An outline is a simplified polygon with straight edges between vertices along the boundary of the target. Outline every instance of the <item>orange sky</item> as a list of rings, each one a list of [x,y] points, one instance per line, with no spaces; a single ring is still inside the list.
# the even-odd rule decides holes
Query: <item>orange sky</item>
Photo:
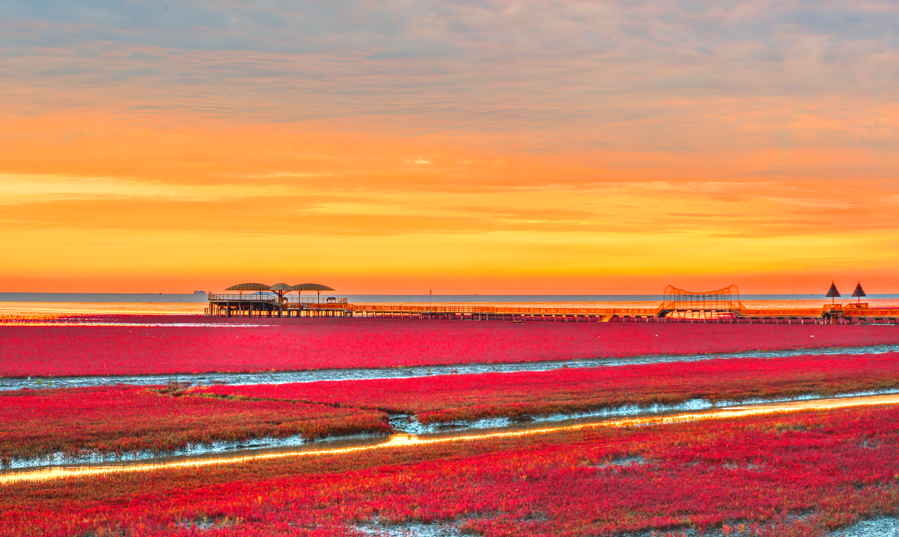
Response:
[[[735,284],[748,293],[824,293],[831,280],[848,289],[860,279],[869,293],[899,293],[899,144],[899,55],[892,33],[899,11],[875,2],[842,19],[840,4],[766,3],[696,11],[680,5],[511,4],[389,6],[388,15],[358,3],[246,9],[224,3],[192,2],[166,9],[145,3],[123,6],[98,2],[49,12],[18,5],[0,7],[0,43],[0,236],[4,246],[0,291],[65,292],[182,292],[220,289],[237,282],[322,282],[344,293],[659,294],[666,284],[699,290]]]

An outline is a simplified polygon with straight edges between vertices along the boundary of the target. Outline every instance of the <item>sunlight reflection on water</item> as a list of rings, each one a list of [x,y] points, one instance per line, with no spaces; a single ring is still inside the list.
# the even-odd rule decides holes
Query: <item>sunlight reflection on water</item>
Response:
[[[359,446],[262,453],[255,453],[197,459],[189,459],[148,463],[129,463],[99,467],[90,466],[45,468],[23,472],[6,473],[0,476],[0,485],[29,481],[41,481],[64,478],[191,468],[289,458],[347,454],[384,449],[404,449],[412,447],[460,442],[481,441],[500,438],[512,438],[598,428],[620,428],[692,422],[709,420],[728,419],[811,410],[825,410],[876,405],[899,404],[899,394],[878,396],[799,401],[766,405],[752,405],[698,413],[694,412],[662,416],[642,417],[551,427],[531,428],[509,431],[449,434],[437,437],[424,438],[409,434],[395,435],[385,442]]]
[[[747,358],[776,358],[813,355],[860,355],[899,352],[899,345],[876,345],[857,347],[831,347],[811,348],[777,351],[756,351],[729,353],[681,355],[677,354],[556,361],[519,362],[486,364],[480,363],[382,368],[355,368],[245,373],[209,373],[117,376],[47,377],[12,378],[0,376],[0,390],[39,389],[105,386],[120,384],[141,385],[164,385],[171,382],[205,385],[240,385],[279,384],[330,381],[414,378],[442,375],[457,375],[493,373],[537,372],[571,368],[591,368],[678,362],[691,362],[718,359]]]

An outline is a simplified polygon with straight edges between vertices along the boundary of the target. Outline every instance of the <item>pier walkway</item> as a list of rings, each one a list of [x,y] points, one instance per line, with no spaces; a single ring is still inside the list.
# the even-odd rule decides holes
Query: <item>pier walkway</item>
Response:
[[[516,322],[626,322],[776,324],[866,324],[899,325],[899,309],[868,309],[866,304],[809,308],[776,309],[748,308],[738,302],[733,304],[675,305],[670,302],[655,308],[546,307],[530,304],[481,305],[477,304],[393,304],[389,303],[349,304],[345,298],[319,302],[313,297],[289,297],[293,300],[262,295],[210,295],[206,315],[218,316],[281,317],[347,317],[445,319],[480,321],[498,320]]]

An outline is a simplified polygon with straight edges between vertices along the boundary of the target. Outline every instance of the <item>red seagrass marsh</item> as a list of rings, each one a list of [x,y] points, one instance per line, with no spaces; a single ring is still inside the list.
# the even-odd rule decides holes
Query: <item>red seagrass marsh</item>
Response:
[[[785,358],[747,358],[580,369],[570,368],[539,372],[492,373],[396,379],[376,379],[341,382],[337,390],[333,382],[319,382],[270,385],[212,386],[186,392],[242,397],[251,400],[292,401],[372,409],[397,414],[413,414],[424,424],[502,417],[513,418],[534,415],[566,415],[627,406],[674,405],[699,398],[711,402],[817,396],[826,397],[857,392],[879,392],[899,390],[899,352],[853,356],[800,356]]]
[[[396,319],[237,319],[100,315],[83,319],[29,320],[1,325],[0,432],[0,537],[103,537],[398,536],[686,536],[829,537],[866,520],[899,527],[899,395],[899,330],[896,326],[533,322]],[[320,376],[328,370],[348,372],[346,377]]]
[[[637,532],[678,535],[687,528],[713,535],[820,536],[864,518],[894,515],[899,497],[899,440],[895,424],[899,411],[895,407],[800,413],[716,422],[714,428],[702,423],[614,430],[582,430],[555,434],[418,447],[405,447],[316,458],[297,458],[200,469],[180,469],[85,479],[0,486],[0,536],[30,535],[237,536],[344,536],[415,534],[426,528],[488,536],[628,535]]]
[[[0,394],[0,421],[4,424],[0,434],[0,461],[46,457],[58,453],[72,458],[84,454],[110,455],[141,451],[164,454],[192,445],[219,442],[238,442],[257,438],[299,436],[308,439],[363,433],[390,433],[386,414],[377,411],[321,405],[270,401],[247,401],[202,397],[184,397],[178,387],[142,387],[116,386],[62,390],[19,390]]]
[[[0,326],[0,377],[103,375],[137,375],[212,372],[288,371],[340,368],[382,368],[480,363],[507,363],[631,357],[659,354],[683,355],[899,344],[899,331],[885,326],[763,325],[707,324],[541,323],[516,324],[503,322],[425,321],[402,319],[323,319],[284,321],[253,319],[240,328],[223,322],[220,326],[164,326],[165,319],[154,318],[155,326]]]

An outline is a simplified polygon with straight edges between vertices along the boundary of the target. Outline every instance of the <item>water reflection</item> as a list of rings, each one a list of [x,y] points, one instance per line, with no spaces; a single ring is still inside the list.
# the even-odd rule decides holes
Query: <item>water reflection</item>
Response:
[[[322,449],[309,448],[280,451],[256,452],[224,456],[197,458],[164,459],[157,462],[125,463],[116,465],[57,467],[7,473],[0,475],[0,484],[9,484],[67,478],[201,467],[225,464],[240,464],[245,462],[356,453],[384,449],[397,449],[436,444],[481,441],[492,439],[532,436],[596,428],[621,428],[737,418],[811,410],[829,410],[862,406],[899,404],[899,394],[877,396],[799,401],[766,405],[751,405],[704,412],[692,412],[662,416],[640,417],[580,423],[550,427],[523,427],[509,430],[475,433],[445,433],[438,436],[421,437],[407,434],[393,435],[388,440],[356,445],[332,446]]]
[[[378,368],[355,368],[260,372],[252,373],[228,373],[216,372],[185,374],[49,377],[18,378],[0,377],[0,390],[67,388],[106,386],[121,384],[140,385],[164,385],[170,382],[210,385],[216,384],[235,385],[276,384],[331,381],[424,377],[439,375],[459,375],[489,373],[537,372],[569,368],[592,368],[679,362],[695,362],[718,359],[753,358],[780,358],[796,356],[849,355],[881,354],[899,351],[898,344],[852,347],[825,347],[770,351],[753,351],[732,353],[643,355],[635,357],[500,363],[486,364],[482,363]]]

